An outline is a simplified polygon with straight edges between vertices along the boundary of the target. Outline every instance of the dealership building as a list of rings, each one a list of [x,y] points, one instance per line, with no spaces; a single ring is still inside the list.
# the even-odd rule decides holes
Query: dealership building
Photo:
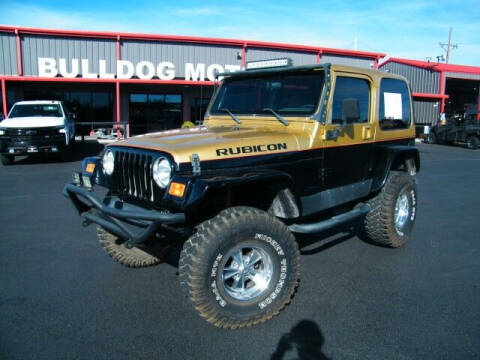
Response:
[[[367,68],[379,68],[379,64],[386,54],[380,53],[298,45],[229,39],[124,33],[38,29],[6,26],[0,26],[0,55],[1,109],[5,116],[15,101],[24,100],[62,100],[76,113],[78,130],[87,134],[92,128],[119,126],[129,135],[179,127],[186,121],[200,122],[212,93],[216,73],[235,71],[244,68],[247,62],[279,58],[290,58],[295,66],[319,63],[343,64]],[[380,65],[381,69],[404,75],[410,80],[415,101],[416,120],[418,124],[429,123],[443,108],[464,106],[457,102],[475,103],[478,108],[480,68],[417,62],[398,59],[390,59]],[[464,95],[452,105],[449,88]],[[462,85],[468,85],[471,89],[467,94],[462,93]]]
[[[440,113],[452,114],[461,114],[466,112],[477,113],[477,119],[480,120],[480,67],[467,66],[394,58],[390,58],[379,65],[379,69],[404,76],[409,80],[413,95],[414,104],[415,120],[416,124],[419,125],[419,131],[425,125],[430,124],[438,118]]]

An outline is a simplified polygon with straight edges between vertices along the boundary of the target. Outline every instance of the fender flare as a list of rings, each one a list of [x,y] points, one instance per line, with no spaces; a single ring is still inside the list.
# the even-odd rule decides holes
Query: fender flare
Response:
[[[191,188],[188,195],[182,205],[182,208],[189,208],[208,198],[210,194],[220,189],[224,189],[232,186],[259,183],[275,183],[279,185],[279,189],[285,188],[289,188],[295,198],[296,205],[301,209],[301,203],[295,185],[293,178],[285,172],[267,169],[260,169],[256,170],[246,170],[242,172],[237,172],[224,175],[217,175],[210,177],[200,177],[194,180],[190,184]]]
[[[412,146],[404,145],[397,145],[395,146],[379,146],[377,149],[376,162],[373,166],[373,179],[371,192],[377,192],[383,187],[387,179],[389,173],[392,168],[392,166],[402,159],[413,159],[415,164],[415,168],[417,172],[420,170],[420,158],[418,149]]]

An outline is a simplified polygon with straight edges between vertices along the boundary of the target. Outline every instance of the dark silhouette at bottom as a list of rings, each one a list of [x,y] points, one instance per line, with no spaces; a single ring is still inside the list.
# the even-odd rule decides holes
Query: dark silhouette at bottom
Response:
[[[308,360],[330,360],[327,356],[323,354],[322,349],[325,340],[320,329],[313,321],[307,320],[302,320],[292,328],[290,332],[283,335],[279,341],[277,348],[271,357],[271,360],[285,360],[289,359]],[[297,357],[294,357],[296,352]]]

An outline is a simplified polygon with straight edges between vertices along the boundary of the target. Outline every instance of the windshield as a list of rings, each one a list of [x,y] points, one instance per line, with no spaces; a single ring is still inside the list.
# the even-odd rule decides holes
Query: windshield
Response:
[[[211,114],[224,114],[227,109],[234,114],[272,114],[272,110],[280,115],[287,116],[308,116],[314,113],[317,107],[323,85],[324,75],[324,71],[309,71],[308,73],[304,72],[266,75],[260,77],[234,78],[226,79],[224,84],[220,89],[210,110]]]
[[[22,117],[63,117],[63,115],[59,105],[55,104],[22,104],[20,105],[15,105],[9,115],[9,118]]]

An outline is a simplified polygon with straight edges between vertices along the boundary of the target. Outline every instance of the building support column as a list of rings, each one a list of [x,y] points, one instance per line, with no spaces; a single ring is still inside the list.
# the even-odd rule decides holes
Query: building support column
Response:
[[[443,71],[440,71],[439,87],[439,91],[440,95],[445,95],[445,80]],[[445,97],[443,96],[441,100],[441,104],[440,111],[442,114],[445,110]]]
[[[480,87],[479,89],[478,99],[477,102],[478,100],[478,105],[477,110],[478,108],[477,120],[480,121]]]
[[[316,63],[319,64],[321,63],[322,51],[323,50],[319,50],[316,56]]]
[[[117,135],[117,139],[120,139],[121,135],[120,130],[121,113],[120,115],[120,82],[118,81],[116,81],[116,95],[115,97],[116,109]],[[126,135],[126,129],[122,129],[124,130],[125,137]]]
[[[18,76],[23,76],[22,56],[21,46],[21,42],[20,35],[18,29],[15,29],[16,46],[17,54],[17,68]]]
[[[120,130],[121,115],[120,110],[120,84],[118,80],[117,80],[115,84],[116,86],[116,111],[117,133],[117,139],[120,139],[121,135]],[[120,36],[117,36],[116,43],[116,56],[117,60],[121,60],[121,49]],[[124,136],[125,137],[127,137],[127,131],[126,126],[123,130]]]
[[[247,58],[246,60],[247,47],[247,43],[244,43],[242,49],[241,57],[242,57],[241,61],[241,65],[242,69],[245,69],[246,67]]]
[[[7,115],[7,103],[6,86],[4,78],[3,80],[2,78],[1,83],[2,99],[3,105],[3,109],[2,109],[4,117],[8,116]]]

